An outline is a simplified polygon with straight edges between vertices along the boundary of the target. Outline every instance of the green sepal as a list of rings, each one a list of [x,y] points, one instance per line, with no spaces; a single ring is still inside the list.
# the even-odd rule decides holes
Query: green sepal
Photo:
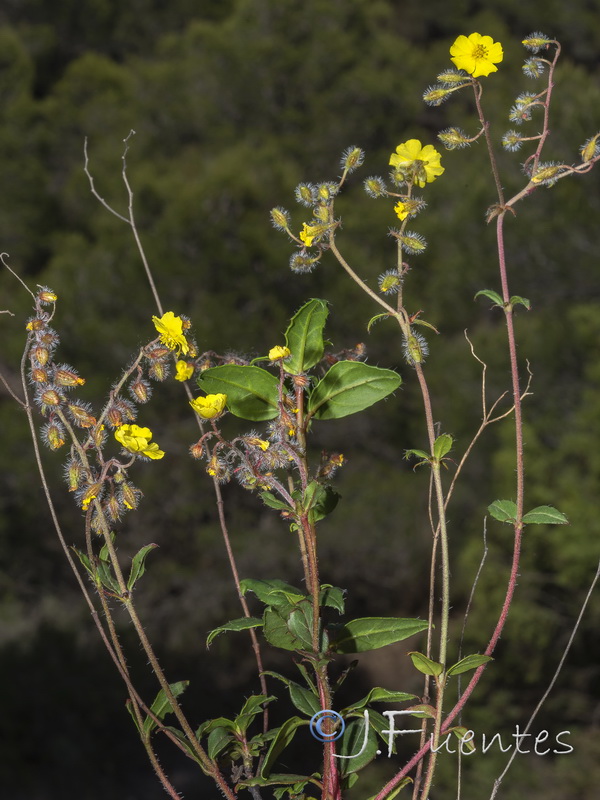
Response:
[[[166,695],[163,688],[158,693],[150,708],[150,710],[161,722],[167,714],[173,711],[171,704]],[[182,694],[189,684],[189,680],[185,680],[169,684],[170,690],[174,697],[176,698]],[[157,727],[157,723],[150,716],[146,716],[143,725],[143,733],[147,736],[151,731]]]
[[[416,669],[426,675],[437,677],[441,675],[443,671],[443,667],[441,663],[432,660],[423,654],[418,652],[410,652],[409,655]]]
[[[563,513],[550,506],[539,506],[528,512],[523,516],[523,524],[547,524],[552,525],[569,524],[568,519]]]
[[[492,657],[478,654],[473,654],[463,658],[447,670],[447,676],[460,674],[468,671],[476,669],[482,665],[492,660]]]
[[[370,332],[371,327],[377,322],[382,319],[384,319],[392,316],[392,313],[381,313],[372,317],[369,321],[367,325],[367,332]]]
[[[210,368],[200,373],[197,383],[200,388],[207,393],[222,393],[227,395],[227,407],[231,413],[240,418],[252,421],[263,421],[275,418],[279,412],[279,381],[273,374],[259,367],[250,365],[223,365]]]
[[[401,383],[401,377],[396,372],[355,361],[340,361],[335,363],[317,384],[309,395],[306,415],[318,419],[338,419],[359,412],[386,397],[398,388]]]
[[[215,638],[222,633],[230,631],[236,632],[263,626],[263,620],[255,617],[243,617],[228,622],[210,631],[206,640],[206,646],[209,648]]]
[[[137,580],[142,577],[145,571],[145,560],[150,551],[158,547],[158,544],[151,543],[141,548],[133,558],[130,572],[127,584],[128,591],[132,591]]]
[[[323,337],[323,332],[328,314],[327,301],[319,299],[311,299],[297,311],[291,320],[285,335],[286,345],[291,352],[290,356],[282,362],[284,371],[293,375],[297,375],[305,372],[322,360],[325,343]]]
[[[499,521],[513,524],[516,522],[517,512],[517,506],[513,501],[505,500],[497,500],[488,506],[488,511],[493,518]]]
[[[474,295],[474,299],[476,299],[480,296],[484,296],[493,301],[494,305],[503,308],[504,304],[502,297],[494,290],[486,290],[481,290]]]
[[[385,646],[405,639],[428,628],[427,620],[380,617],[356,618],[346,623],[328,625],[328,631],[332,640],[330,646],[333,651],[346,654],[359,653],[381,648]]]

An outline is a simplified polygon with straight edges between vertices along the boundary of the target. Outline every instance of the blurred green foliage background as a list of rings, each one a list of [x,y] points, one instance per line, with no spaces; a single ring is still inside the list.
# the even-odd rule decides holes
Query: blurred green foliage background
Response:
[[[337,178],[341,152],[351,144],[366,149],[367,163],[338,204],[344,223],[338,244],[371,286],[396,257],[386,231],[395,221],[391,203],[366,198],[360,179],[386,173],[389,154],[408,137],[430,142],[450,123],[477,132],[471,100],[466,91],[435,110],[422,104],[422,93],[449,64],[448,49],[457,34],[478,31],[504,43],[505,61],[485,83],[484,99],[496,141],[509,126],[507,112],[517,93],[533,87],[520,71],[523,37],[538,29],[562,42],[547,158],[577,162],[579,146],[600,128],[600,9],[594,0],[517,2],[353,0],[170,0],[86,0],[5,0],[0,8],[0,247],[29,284],[49,284],[60,296],[55,324],[62,336],[62,356],[88,379],[79,396],[101,399],[137,347],[151,337],[154,307],[130,230],[93,199],[82,167],[85,137],[98,190],[122,214],[128,205],[120,171],[124,137],[135,130],[127,160],[138,225],[166,309],[191,316],[201,349],[259,355],[281,341],[289,317],[310,296],[331,300],[330,336],[335,350],[366,342],[371,363],[399,369],[405,380],[400,393],[355,418],[315,425],[314,449],[342,449],[349,461],[337,481],[344,501],[321,527],[321,577],[347,589],[350,614],[423,615],[431,536],[426,514],[427,478],[401,460],[404,448],[425,446],[419,397],[392,325],[380,324],[367,335],[366,322],[376,311],[327,256],[312,275],[294,276],[287,266],[292,247],[269,223],[268,210],[278,204],[292,209],[299,230],[305,217],[292,199],[296,183]],[[600,171],[579,180],[565,180],[522,203],[506,226],[512,292],[531,298],[533,310],[516,316],[520,359],[531,363],[533,395],[526,400],[527,506],[552,503],[571,518],[570,528],[528,528],[518,592],[497,656],[462,723],[477,729],[510,734],[524,725],[555,668],[599,558],[600,400],[600,301],[597,247]],[[12,800],[152,799],[163,796],[124,708],[125,691],[102,648],[51,528],[33,463],[24,416],[5,393],[1,394],[0,581],[0,794]],[[240,709],[244,695],[258,690],[246,638],[221,637],[207,655],[206,631],[239,613],[206,475],[186,454],[196,432],[177,385],[159,386],[143,417],[168,457],[137,472],[146,499],[119,536],[124,557],[151,541],[160,544],[137,594],[142,614],[172,679],[191,679],[185,704],[194,722]],[[483,218],[495,195],[482,144],[443,156],[446,173],[426,191],[429,210],[414,225],[430,242],[406,283],[410,306],[439,328],[427,366],[437,417],[463,451],[480,422],[480,367],[470,356],[464,329],[487,366],[490,398],[510,388],[503,316],[472,297],[481,288],[498,288],[493,232]],[[552,800],[596,798],[600,776],[598,598],[589,608],[567,665],[537,724],[537,730],[571,731],[572,755],[520,758],[500,796]],[[483,517],[490,501],[515,494],[511,422],[489,429],[467,467],[450,512],[456,634],[483,548]],[[224,491],[241,576],[300,580],[292,538],[278,517],[232,485]],[[494,521],[487,526],[489,552],[467,628],[467,647],[482,651],[503,599],[511,548],[509,530]],[[0,368],[16,388],[29,298],[6,271],[0,277],[2,314]],[[353,684],[420,691],[402,648],[361,660]],[[61,480],[61,452],[46,456],[68,542],[80,543],[81,519]],[[484,756],[470,760],[463,779],[464,798],[486,798],[502,761]],[[165,748],[163,763],[187,798],[213,797],[178,756]],[[507,196],[523,185],[519,154],[500,155]],[[155,689],[132,636],[131,662],[150,695]],[[447,759],[436,796],[453,797],[453,759]],[[384,776],[399,764],[377,763],[374,771]]]

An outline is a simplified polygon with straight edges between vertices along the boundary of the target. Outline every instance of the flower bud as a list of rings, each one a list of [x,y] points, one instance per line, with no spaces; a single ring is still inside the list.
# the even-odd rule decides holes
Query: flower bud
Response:
[[[31,370],[30,376],[33,383],[48,383],[50,379],[48,371],[44,369],[40,368],[35,368]]]
[[[354,146],[344,151],[342,155],[341,162],[342,169],[350,172],[361,166],[364,160],[365,154],[361,148]]]
[[[279,207],[271,209],[270,215],[272,224],[277,230],[288,231],[290,222],[290,214],[286,209]]]
[[[45,304],[50,304],[55,303],[57,299],[57,295],[52,290],[47,287],[40,287],[40,290],[37,295],[37,299],[40,303]]]
[[[71,417],[76,425],[83,428],[88,428],[96,425],[96,420],[94,416],[92,416],[89,410],[91,406],[78,402],[74,402],[67,405],[67,409]]]
[[[129,387],[129,391],[134,400],[141,404],[148,402],[151,394],[151,387],[143,378],[139,377],[130,383]]]
[[[375,198],[383,197],[387,195],[385,183],[381,177],[373,176],[366,179],[363,184],[366,192],[370,197]]]
[[[29,356],[32,362],[37,362],[40,366],[44,366],[48,363],[50,356],[49,349],[39,344],[32,347],[30,351]]]
[[[65,366],[60,368],[55,371],[54,376],[56,383],[63,387],[72,388],[76,386],[85,384],[85,379],[78,376],[76,372]]]
[[[192,444],[189,450],[191,455],[194,459],[199,460],[202,456],[204,452],[204,448],[200,441]]]
[[[65,432],[63,426],[56,421],[51,421],[41,430],[41,435],[44,442],[51,450],[57,450],[65,444],[65,440],[64,438]]]
[[[47,389],[41,393],[39,397],[41,402],[45,406],[56,406],[60,405],[61,401],[61,397],[56,390],[52,389]]]
[[[98,481],[89,486],[84,493],[81,499],[81,504],[82,510],[86,511],[92,501],[98,497],[102,490],[102,482]]]
[[[587,140],[585,144],[582,146],[581,151],[582,160],[585,164],[594,158],[599,153],[600,149],[598,144],[598,140],[600,136],[600,133],[597,133],[596,135]]]
[[[138,488],[128,482],[123,482],[120,487],[120,495],[126,508],[130,510],[134,510],[138,508],[142,493]]]
[[[452,127],[438,133],[438,138],[448,150],[452,150],[466,147],[470,145],[469,137],[460,128]]]

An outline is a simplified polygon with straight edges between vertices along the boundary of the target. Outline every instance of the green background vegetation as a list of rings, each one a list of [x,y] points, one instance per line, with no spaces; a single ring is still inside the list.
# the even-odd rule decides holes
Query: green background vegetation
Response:
[[[520,71],[522,37],[537,29],[563,43],[547,157],[575,162],[580,145],[598,130],[600,15],[596,2],[414,2],[386,0],[237,0],[205,1],[5,0],[0,11],[0,247],[29,284],[48,284],[60,295],[56,319],[64,357],[88,379],[80,397],[102,398],[132,353],[154,333],[149,318],[155,311],[130,231],[93,200],[82,169],[85,136],[99,192],[123,213],[127,202],[120,174],[123,139],[135,129],[128,161],[138,224],[166,308],[191,316],[201,349],[259,355],[280,341],[290,315],[310,296],[332,301],[329,331],[335,351],[365,341],[370,363],[400,370],[406,382],[395,397],[350,420],[315,424],[314,449],[343,450],[349,461],[337,482],[344,500],[320,530],[322,579],[349,589],[349,614],[423,615],[430,537],[426,515],[427,477],[400,460],[404,448],[425,446],[418,394],[390,323],[364,330],[373,308],[327,256],[315,274],[294,277],[287,266],[292,247],[269,225],[268,210],[278,204],[292,209],[298,230],[305,218],[292,199],[296,183],[336,178],[340,154],[349,144],[364,147],[368,160],[337,207],[345,222],[338,244],[369,285],[394,262],[392,203],[367,199],[359,183],[370,174],[386,174],[389,155],[399,142],[413,137],[432,143],[438,130],[451,124],[477,131],[468,92],[433,110],[423,105],[420,95],[448,63],[448,47],[458,34],[478,31],[504,43],[505,62],[485,83],[484,100],[498,141],[516,92],[532,88]],[[518,594],[497,657],[462,724],[511,736],[515,724],[524,724],[553,673],[599,557],[600,300],[596,246],[600,171],[579,180],[565,180],[519,205],[506,227],[512,291],[531,299],[534,310],[517,314],[520,358],[531,362],[534,395],[526,400],[527,507],[553,503],[570,517],[571,527],[527,529]],[[124,690],[101,646],[51,529],[34,468],[23,415],[6,395],[1,395],[0,576],[0,793],[15,800],[95,799],[108,796],[150,800],[163,796],[123,706]],[[208,655],[203,644],[207,630],[239,614],[206,477],[186,453],[196,434],[178,387],[171,382],[158,388],[143,418],[169,456],[138,471],[146,499],[121,533],[120,548],[125,555],[154,540],[160,546],[138,591],[138,603],[172,679],[191,679],[186,705],[194,721],[240,709],[244,694],[257,690],[249,647],[241,636],[220,637]],[[479,425],[480,370],[469,355],[464,328],[488,365],[490,397],[509,388],[503,314],[472,298],[481,288],[498,288],[493,234],[483,215],[495,197],[482,143],[468,150],[444,154],[445,175],[426,190],[429,209],[414,225],[430,242],[406,283],[411,306],[439,328],[427,366],[437,417],[462,450]],[[520,759],[501,797],[552,800],[596,797],[599,780],[598,695],[600,602],[593,600],[566,668],[534,729],[571,730],[572,755]],[[473,456],[450,511],[456,632],[481,554],[484,510],[495,497],[513,497],[514,477],[511,423],[490,429]],[[254,497],[226,488],[232,533],[242,576],[297,580],[299,572],[287,527]],[[488,524],[489,553],[467,629],[469,648],[482,650],[504,595],[511,546],[508,526]],[[0,274],[1,305],[16,316],[1,315],[1,370],[16,385],[28,299],[6,272]],[[394,654],[364,657],[354,679],[357,689],[384,680],[389,689],[420,690],[401,647]],[[79,542],[81,519],[61,481],[62,455],[46,454],[68,542]],[[487,797],[497,763],[492,756],[470,760],[463,787],[465,798]],[[163,763],[189,800],[203,796],[187,764],[165,749]],[[523,185],[518,153],[501,155],[506,196]],[[150,676],[132,636],[131,661],[149,688]],[[453,796],[450,759],[438,793]],[[397,764],[376,764],[382,775]]]

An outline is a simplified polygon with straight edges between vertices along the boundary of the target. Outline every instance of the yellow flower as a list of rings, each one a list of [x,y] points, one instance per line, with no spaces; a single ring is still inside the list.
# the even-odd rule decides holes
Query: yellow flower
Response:
[[[441,154],[431,145],[422,146],[420,141],[416,139],[411,139],[398,145],[395,153],[391,155],[389,162],[402,176],[404,180],[411,181],[422,187],[427,183],[432,182],[446,170],[440,164]]]
[[[303,230],[300,232],[299,237],[304,244],[308,247],[312,246],[313,241],[316,236],[321,232],[320,226],[310,226],[306,223],[303,223]]]
[[[151,441],[152,437],[152,433],[148,427],[141,427],[135,424],[126,424],[118,427],[114,435],[118,442],[126,449],[135,454],[139,453],[152,459],[161,459],[165,455],[164,451],[160,450],[158,444]]]
[[[278,360],[286,358],[292,354],[288,347],[276,346],[271,348],[268,354],[268,358],[272,361]]]
[[[205,419],[212,419],[220,415],[225,408],[227,398],[226,394],[217,393],[219,394],[210,394],[204,397],[198,397],[193,400],[189,401],[191,406],[198,415]]]
[[[194,370],[193,365],[187,362],[179,359],[176,363],[176,371],[175,380],[183,382],[187,380],[192,377]]]
[[[393,207],[396,214],[401,221],[403,221],[409,216],[410,210],[404,202],[400,201]]]
[[[269,448],[270,444],[268,441],[263,440],[258,437],[250,437],[246,439],[246,440],[249,445],[260,447],[261,450],[265,451]]]
[[[457,68],[463,70],[476,78],[480,76],[487,76],[492,72],[498,71],[495,65],[503,60],[503,50],[501,44],[493,41],[491,36],[483,36],[478,33],[473,33],[468,36],[460,35],[455,41],[450,49],[451,60]]]
[[[186,355],[189,351],[189,345],[183,333],[183,321],[181,317],[175,316],[173,312],[169,311],[160,318],[153,316],[152,319],[156,329],[160,334],[160,341],[172,350],[180,350]]]

